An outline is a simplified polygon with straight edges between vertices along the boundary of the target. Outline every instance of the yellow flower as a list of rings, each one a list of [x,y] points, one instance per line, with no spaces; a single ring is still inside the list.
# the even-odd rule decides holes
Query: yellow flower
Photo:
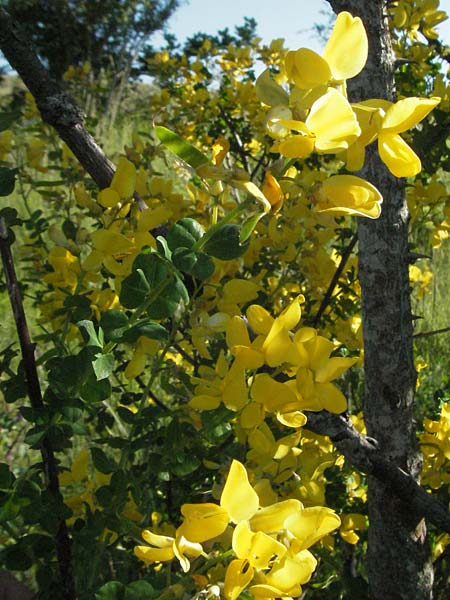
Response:
[[[332,88],[314,102],[307,117],[305,122],[283,117],[290,110],[280,106],[281,110],[272,109],[271,116],[268,121],[269,134],[278,137],[292,131],[298,134],[290,135],[272,145],[271,151],[279,153],[288,158],[305,158],[315,151],[319,153],[337,153],[348,148],[360,135],[361,130],[354,112],[348,101],[340,92]],[[281,118],[276,115],[281,114]]]
[[[378,218],[381,212],[382,196],[375,186],[361,178],[351,175],[336,175],[330,177],[323,182],[318,189],[315,198],[317,202],[315,209],[319,212],[325,212],[337,215],[350,215],[363,216],[371,218]]]
[[[101,190],[98,195],[98,201],[104,208],[111,208],[117,205],[122,200],[130,199],[132,197],[135,190],[136,182],[136,167],[126,158],[122,156],[119,159],[117,168],[112,180],[110,186]]]
[[[297,391],[303,401],[302,406],[303,410],[310,410],[314,411],[327,410],[334,413],[340,413],[344,411],[347,405],[345,397],[339,389],[330,382],[335,379],[357,362],[358,358],[330,357],[335,348],[332,342],[321,336],[312,328],[306,327],[296,331],[291,357],[292,363],[298,365],[296,380]]]
[[[163,562],[171,560],[176,557],[179,561],[184,572],[189,571],[190,565],[189,557],[195,558],[200,555],[204,554],[201,544],[188,541],[182,535],[175,538],[168,536],[158,535],[148,530],[142,531],[142,537],[150,546],[135,546],[134,551],[135,555],[141,560],[149,564],[155,562]]]
[[[280,185],[275,177],[268,170],[265,174],[265,180],[261,190],[270,203],[272,208],[272,212],[276,213],[282,208],[284,195]]]
[[[338,14],[333,30],[322,56],[307,48],[302,48],[294,52],[287,52],[285,66],[288,77],[297,86],[303,89],[325,86],[330,82],[341,82],[354,77],[361,71],[367,61],[368,49],[367,35],[360,17],[354,17],[349,13],[344,11]]]
[[[370,100],[362,102],[353,106],[358,118],[363,134],[349,150],[350,156],[349,168],[353,170],[359,170],[364,165],[365,146],[378,137],[378,149],[381,158],[392,174],[398,177],[414,176],[421,171],[421,160],[399,134],[415,126],[429,114],[441,100],[437,97],[427,98],[412,97],[400,100],[394,104],[384,100]]]
[[[359,535],[355,532],[367,529],[368,525],[368,520],[366,516],[358,513],[349,513],[341,516],[342,522],[339,532],[342,538],[348,543],[354,545],[359,541]]]

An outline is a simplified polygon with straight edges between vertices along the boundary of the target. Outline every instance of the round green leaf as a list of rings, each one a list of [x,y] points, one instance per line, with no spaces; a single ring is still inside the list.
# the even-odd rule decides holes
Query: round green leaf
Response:
[[[246,251],[249,245],[248,241],[241,244],[240,239],[240,226],[233,224],[225,224],[212,235],[206,243],[204,247],[204,251],[211,256],[224,260],[230,260],[243,255]]]

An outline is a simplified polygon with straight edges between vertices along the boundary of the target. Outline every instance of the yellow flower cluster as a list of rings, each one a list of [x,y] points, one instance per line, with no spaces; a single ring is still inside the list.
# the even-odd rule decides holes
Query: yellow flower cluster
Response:
[[[276,140],[271,150],[289,158],[306,158],[314,152],[321,154],[334,154],[345,158],[348,169],[356,171],[363,167],[366,146],[377,140],[380,157],[392,173],[399,178],[416,175],[421,169],[420,159],[399,134],[413,127],[428,115],[439,102],[440,98],[407,98],[394,103],[383,100],[373,99],[350,105],[346,96],[346,80],[355,76],[362,70],[367,59],[368,46],[366,33],[362,21],[346,12],[341,12],[338,16],[333,30],[322,56],[311,50],[304,48],[287,53],[284,68],[285,77],[291,86],[289,94],[271,78],[269,71],[265,71],[257,81],[257,94],[262,101],[271,107],[266,120],[268,133]],[[323,185],[320,193],[325,205],[323,209],[339,214],[354,214],[374,218],[379,217],[381,198],[376,189],[356,177],[338,176],[338,180],[334,177]]]
[[[441,407],[440,417],[439,420],[425,419],[423,423],[425,432],[419,436],[419,441],[424,460],[422,471],[422,484],[430,486],[433,489],[438,489],[445,485],[450,485],[450,403],[444,402]]]
[[[340,519],[331,509],[319,506],[305,508],[299,500],[291,499],[262,506],[258,492],[251,485],[245,468],[239,461],[233,460],[219,503],[185,504],[181,507],[183,521],[176,531],[175,537],[158,535],[146,529],[141,535],[148,545],[135,546],[135,555],[146,563],[168,561],[177,558],[186,573],[190,568],[190,559],[202,556],[209,559],[202,545],[206,542],[231,546],[231,560],[227,567],[223,585],[223,594],[226,600],[236,600],[246,588],[254,596],[262,598],[297,597],[302,593],[302,585],[310,580],[318,562],[308,548],[340,526]]]

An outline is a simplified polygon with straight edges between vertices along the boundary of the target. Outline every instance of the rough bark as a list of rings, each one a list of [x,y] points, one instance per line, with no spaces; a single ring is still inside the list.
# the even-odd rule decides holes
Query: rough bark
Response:
[[[358,229],[359,247],[359,278],[361,286],[365,376],[365,420],[369,436],[375,438],[384,457],[418,480],[421,462],[415,435],[413,410],[416,375],[413,359],[413,334],[408,271],[408,211],[404,194],[404,183],[390,174],[379,158],[377,148],[373,145],[368,150],[363,176],[380,190],[384,199],[382,214],[378,220],[359,219]],[[419,514],[406,510],[394,490],[372,474],[368,479],[369,514],[368,563],[370,597],[376,600],[416,599],[424,600],[432,597],[433,574],[425,523]],[[346,10],[364,21],[369,40],[369,58],[365,68],[349,87],[350,101],[372,98],[395,100],[394,62],[384,0],[328,0],[336,12]]]
[[[44,121],[55,128],[61,138],[67,145],[100,188],[107,187],[110,183],[115,169],[113,163],[109,160],[83,125],[83,115],[71,97],[59,87],[57,83],[51,79],[47,71],[39,60],[19,26],[4,9],[0,7],[0,48],[10,64],[18,73],[33,96]]]

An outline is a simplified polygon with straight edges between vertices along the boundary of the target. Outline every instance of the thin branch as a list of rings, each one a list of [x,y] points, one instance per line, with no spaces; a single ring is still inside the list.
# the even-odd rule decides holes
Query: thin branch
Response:
[[[414,334],[413,333],[413,338],[429,337],[430,336],[442,333],[449,332],[450,330],[450,326],[441,329],[425,332],[421,332]]]
[[[0,247],[7,288],[19,338],[26,377],[29,398],[32,408],[41,410],[44,406],[34,353],[35,346],[31,340],[25,314],[20,290],[14,266],[12,254],[8,239],[8,231],[4,219],[0,217]],[[75,584],[72,569],[72,559],[71,544],[65,520],[61,519],[55,537],[55,543],[64,596],[65,600],[76,600]],[[49,439],[46,435],[39,444],[43,462],[46,487],[50,495],[58,501],[62,501],[59,485],[57,462]]]
[[[310,412],[305,412],[308,420],[305,428],[319,434],[328,436],[336,447],[352,465],[369,475],[373,476],[394,493],[404,504],[404,512],[420,518],[425,518],[441,530],[450,533],[450,513],[443,504],[419,485],[413,477],[385,457],[376,440],[360,434],[356,429],[347,415],[337,415],[323,411],[318,413]]]
[[[332,278],[316,315],[313,321],[313,326],[316,328],[320,320],[330,301],[335,288],[341,276],[347,262],[358,240],[357,234],[355,232],[349,244],[342,255],[340,262]]]
[[[250,174],[250,171],[244,147],[241,139],[234,126],[233,120],[229,117],[223,108],[219,104],[219,111],[222,117],[226,123],[237,145],[239,155],[241,159],[243,167],[246,172]]]
[[[87,172],[101,189],[109,186],[115,170],[114,164],[108,159],[89,132],[84,128],[82,112],[71,96],[61,89],[57,83],[52,79],[32,48],[28,39],[17,24],[4,8],[0,8],[0,48],[11,67],[15,69],[33,96],[44,122],[54,127],[60,137],[67,145]],[[136,193],[134,197],[142,210],[146,206]]]

